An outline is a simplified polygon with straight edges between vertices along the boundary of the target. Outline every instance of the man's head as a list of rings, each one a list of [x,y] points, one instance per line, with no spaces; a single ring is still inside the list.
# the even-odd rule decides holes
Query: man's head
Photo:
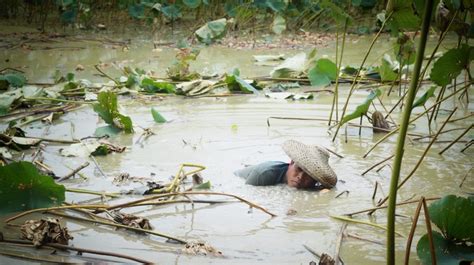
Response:
[[[293,161],[291,161],[287,170],[286,175],[287,185],[291,187],[294,187],[300,189],[307,189],[315,187],[316,181],[302,169]]]
[[[288,185],[293,186],[307,187],[306,185],[314,184],[317,181],[322,188],[331,188],[335,186],[337,182],[337,177],[335,173],[328,164],[329,156],[329,152],[325,148],[314,145],[307,145],[294,140],[288,140],[283,143],[283,149],[292,161],[288,169],[287,175],[287,181]],[[299,177],[301,177],[304,182],[300,181],[294,181]],[[309,178],[313,178],[314,182],[310,184]],[[297,175],[302,172],[306,173],[300,176],[299,176]]]

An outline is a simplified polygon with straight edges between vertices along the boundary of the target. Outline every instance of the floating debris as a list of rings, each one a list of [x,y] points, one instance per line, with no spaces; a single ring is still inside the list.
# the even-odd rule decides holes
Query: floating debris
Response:
[[[49,243],[56,243],[64,245],[68,245],[68,241],[74,238],[68,233],[68,229],[66,227],[62,228],[59,219],[47,218],[48,219],[34,220],[27,220],[24,225],[21,226],[22,238],[32,241],[35,246],[40,246]]]
[[[189,254],[192,255],[206,255],[210,254],[216,256],[222,256],[222,252],[216,249],[205,242],[201,241],[192,241],[194,242],[189,242],[185,245],[183,249],[183,253]]]
[[[130,227],[144,229],[149,230],[153,230],[153,228],[150,223],[148,219],[130,214],[125,214],[118,211],[114,211],[110,213],[110,214],[116,222]]]

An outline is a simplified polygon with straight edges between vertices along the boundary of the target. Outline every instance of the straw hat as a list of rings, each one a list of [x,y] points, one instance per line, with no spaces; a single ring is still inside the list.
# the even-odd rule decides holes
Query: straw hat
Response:
[[[327,188],[331,188],[335,186],[337,182],[337,177],[335,173],[328,164],[329,154],[324,148],[314,145],[307,145],[297,141],[293,140],[288,140],[284,142],[282,147],[286,154],[302,169],[315,180],[319,182],[323,187]]]

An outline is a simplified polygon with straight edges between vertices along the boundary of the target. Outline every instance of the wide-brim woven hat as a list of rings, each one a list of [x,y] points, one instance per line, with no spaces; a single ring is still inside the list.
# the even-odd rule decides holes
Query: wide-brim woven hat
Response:
[[[323,187],[327,188],[331,188],[335,186],[337,182],[337,177],[335,173],[329,165],[328,161],[329,157],[329,152],[322,147],[315,145],[307,145],[302,143],[295,140],[288,140],[284,142],[282,147],[285,152],[298,166],[315,180],[319,182]]]

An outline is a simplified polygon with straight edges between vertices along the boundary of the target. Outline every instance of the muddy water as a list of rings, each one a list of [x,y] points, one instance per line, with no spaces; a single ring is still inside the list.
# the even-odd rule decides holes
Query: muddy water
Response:
[[[97,162],[105,173],[105,177],[92,165],[82,171],[89,180],[73,179],[65,184],[70,187],[110,192],[118,192],[140,187],[138,183],[122,186],[112,185],[113,177],[127,171],[131,176],[146,177],[167,182],[182,162],[207,166],[202,177],[212,182],[212,191],[236,194],[264,207],[278,216],[272,218],[257,209],[250,209],[243,203],[209,204],[176,204],[171,206],[131,208],[126,211],[149,218],[155,230],[187,240],[204,240],[224,253],[224,257],[192,256],[179,253],[180,245],[166,244],[162,238],[135,234],[69,220],[65,221],[74,238],[72,244],[76,246],[117,252],[139,257],[162,264],[306,264],[315,259],[302,245],[306,245],[317,252],[333,254],[338,233],[342,223],[329,217],[373,207],[375,203],[371,198],[375,181],[382,185],[382,192],[377,194],[376,199],[382,198],[389,189],[390,167],[361,176],[364,170],[391,154],[395,147],[396,137],[391,138],[376,149],[364,160],[361,156],[382,136],[373,134],[371,129],[362,129],[360,137],[358,128],[348,127],[346,144],[343,129],[333,143],[326,122],[285,120],[271,120],[267,127],[267,118],[273,116],[317,118],[327,119],[331,106],[332,94],[318,93],[313,100],[296,101],[271,99],[261,95],[191,99],[169,97],[162,100],[120,100],[124,113],[130,115],[136,127],[135,135],[120,135],[112,140],[127,147],[126,152],[97,158]],[[25,70],[31,81],[50,82],[49,76],[56,69],[71,71],[80,63],[87,69],[77,74],[78,78],[104,81],[94,75],[93,65],[99,63],[125,62],[146,69],[156,69],[157,75],[162,75],[175,54],[171,48],[153,52],[147,41],[136,41],[126,51],[92,43],[63,44],[73,46],[80,45],[86,49],[77,51],[61,50],[33,51],[10,50],[0,52],[2,62],[9,57],[11,67],[27,65]],[[299,191],[285,186],[257,187],[245,185],[243,180],[233,175],[233,171],[247,165],[270,160],[289,161],[280,146],[286,139],[296,139],[309,144],[317,144],[330,148],[345,158],[330,157],[330,163],[340,179],[335,189],[322,192]],[[473,165],[472,149],[460,154],[463,144],[456,144],[442,156],[436,154],[447,144],[435,144],[414,176],[399,193],[400,201],[422,195],[428,197],[462,193],[458,186],[464,176]],[[251,54],[293,53],[297,51],[236,50],[210,47],[204,48],[193,67],[221,73],[237,67],[245,77],[267,75],[271,68],[253,65]],[[346,231],[350,234],[381,242],[382,245],[345,237],[341,250],[341,256],[347,264],[380,264],[385,260],[384,231],[361,225],[349,224]],[[67,139],[90,136],[103,123],[88,106],[65,115],[51,127],[33,123],[27,130],[31,136]],[[49,144],[45,151],[45,163],[51,166],[58,175],[63,175],[84,162],[82,158],[67,158],[57,155],[62,146]],[[416,142],[408,142],[401,177],[410,172],[427,145]],[[345,64],[357,65],[370,40],[353,38],[347,47]],[[411,223],[408,217],[413,215],[414,205],[398,208],[397,231],[407,235]],[[387,38],[380,41],[369,63],[375,62],[391,46]],[[370,218],[365,215],[356,216],[361,220],[369,220],[383,225],[386,221],[386,212],[380,211]],[[155,124],[149,111],[153,106],[170,121],[165,124]],[[351,101],[350,110],[363,101],[369,92],[359,89]],[[136,143],[142,131],[140,127],[153,129],[156,134],[141,144]],[[78,202],[91,199],[95,196],[67,193],[67,201]],[[398,260],[402,261],[406,238],[397,237]],[[411,132],[426,133],[426,119],[420,119]],[[319,49],[319,54],[334,58],[332,43]],[[461,117],[473,111],[472,105],[459,109],[455,117]],[[464,127],[474,121],[469,119],[462,122],[448,125],[446,129]],[[16,230],[2,228],[7,238],[18,237]],[[12,259],[0,256],[1,263],[19,263],[19,259]],[[139,197],[127,194],[123,199],[108,202],[112,204]],[[384,99],[388,109],[396,100],[396,96]],[[425,232],[421,222],[414,242]],[[459,135],[458,131],[442,137],[451,140]],[[216,196],[195,198],[222,200],[226,198]],[[411,257],[414,264],[418,263],[414,247]],[[442,108],[451,109],[455,101],[449,101]],[[472,172],[465,185],[473,187]],[[447,112],[441,112],[438,120],[443,121],[447,116]],[[61,261],[77,262],[77,258],[71,257]],[[39,255],[28,250],[24,255]],[[343,92],[339,105],[346,100]],[[336,198],[343,190],[349,193]],[[341,91],[348,91],[348,86],[342,86]],[[44,252],[42,257],[55,257]],[[109,70],[113,76],[115,70],[110,66]],[[398,112],[392,117],[398,121]]]

